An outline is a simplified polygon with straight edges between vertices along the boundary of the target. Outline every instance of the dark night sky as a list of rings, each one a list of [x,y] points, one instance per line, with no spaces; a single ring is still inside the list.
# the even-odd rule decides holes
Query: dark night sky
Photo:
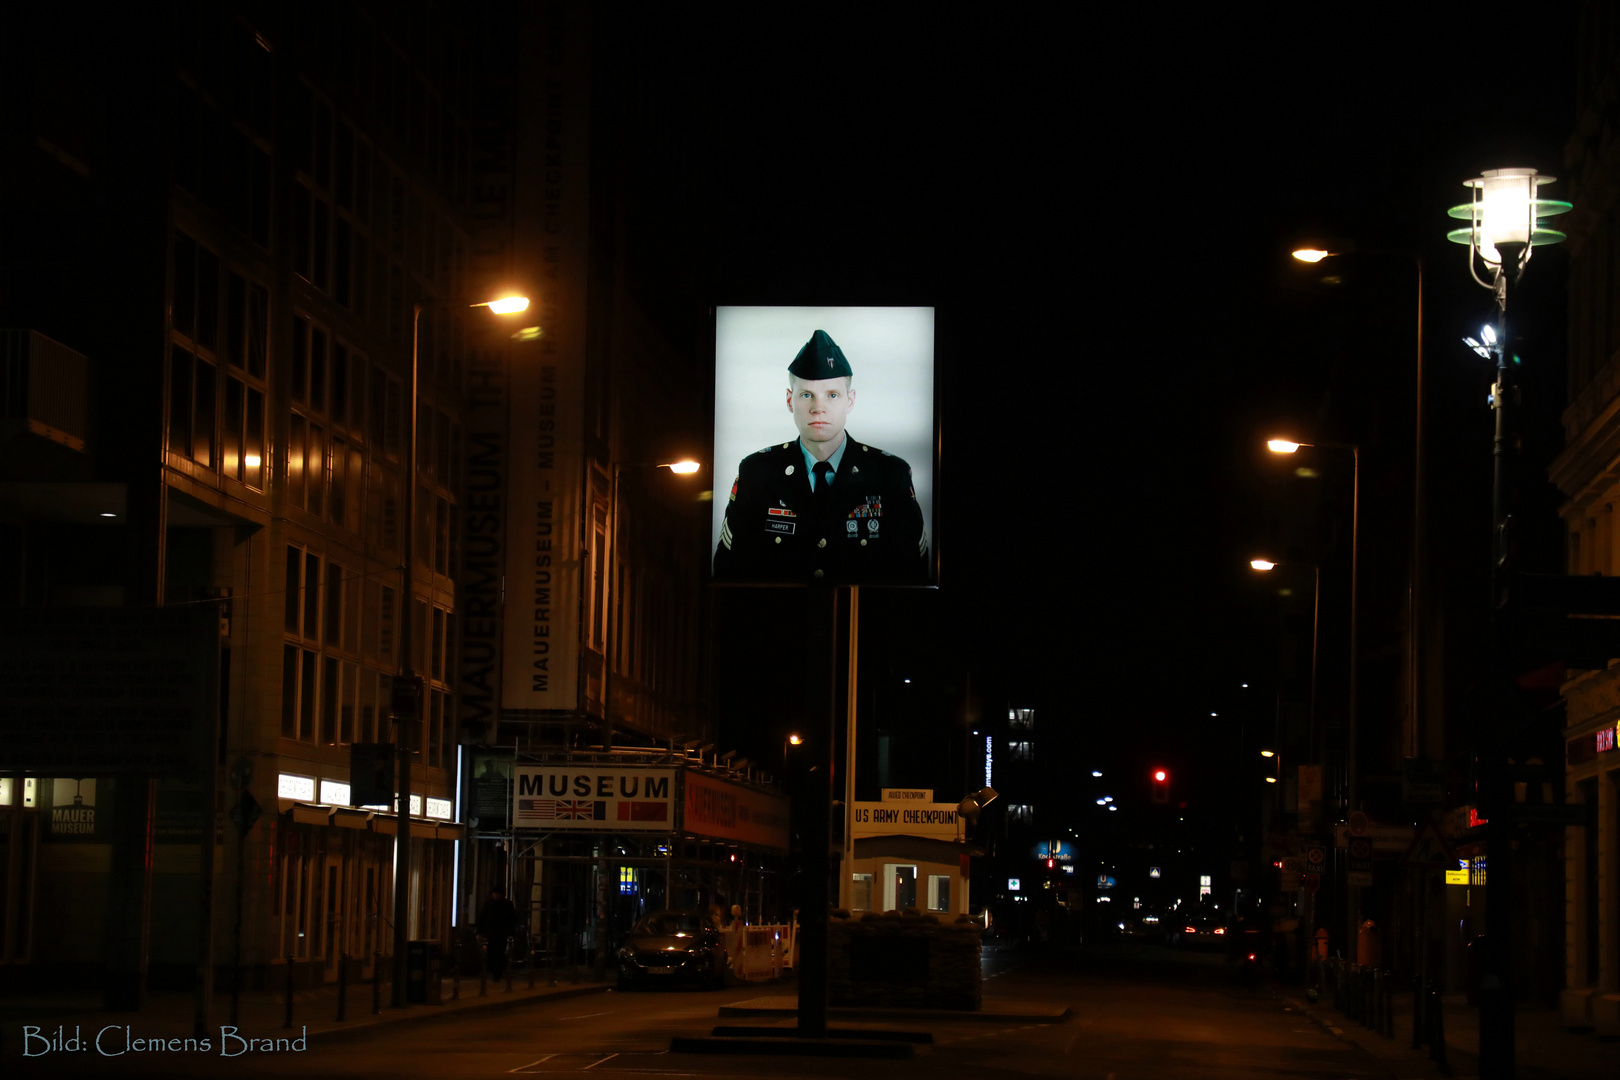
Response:
[[[1445,243],[1446,207],[1467,200],[1461,181],[1485,168],[1526,164],[1558,176],[1574,110],[1570,5],[1536,5],[1535,32],[1514,35],[1514,86],[1464,50],[1492,13],[1462,8],[1446,27],[1327,11],[1260,17],[1221,7],[1167,25],[1166,16],[1014,14],[991,21],[915,20],[916,10],[820,18],[713,15],[665,59],[710,102],[706,158],[714,303],[932,303],[938,307],[944,457],[941,500],[942,593],[914,637],[954,669],[971,667],[991,709],[1006,695],[1044,705],[1060,746],[1081,756],[1133,761],[1170,744],[1188,761],[1227,735],[1203,719],[1231,686],[1270,660],[1251,631],[1264,621],[1242,562],[1266,515],[1263,455],[1254,451],[1267,425],[1333,416],[1323,396],[1411,395],[1410,356],[1364,355],[1373,343],[1408,340],[1411,286],[1398,260],[1345,308],[1302,289],[1285,251],[1306,233],[1354,239],[1361,248],[1421,248],[1429,266],[1427,328],[1434,432],[1479,450],[1446,458],[1446,484],[1488,500],[1489,446],[1481,376],[1456,341],[1487,315],[1489,295],[1469,282],[1463,249]],[[1547,316],[1561,327],[1563,256],[1553,252],[1535,263]]]

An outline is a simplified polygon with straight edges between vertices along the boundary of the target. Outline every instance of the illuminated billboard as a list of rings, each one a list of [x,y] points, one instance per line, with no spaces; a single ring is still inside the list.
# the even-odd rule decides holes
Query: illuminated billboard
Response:
[[[933,519],[935,499],[934,309],[923,307],[719,307],[716,313],[716,373],[714,467],[717,482],[712,526],[714,579],[725,582],[925,585],[934,583]]]

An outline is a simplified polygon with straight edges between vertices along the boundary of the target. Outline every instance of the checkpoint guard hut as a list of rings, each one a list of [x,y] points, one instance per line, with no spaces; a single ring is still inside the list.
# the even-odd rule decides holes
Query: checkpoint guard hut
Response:
[[[958,804],[935,802],[933,789],[886,788],[879,802],[855,801],[851,829],[853,844],[851,912],[915,909],[940,915],[968,915],[970,851],[958,838],[963,835],[958,820]]]

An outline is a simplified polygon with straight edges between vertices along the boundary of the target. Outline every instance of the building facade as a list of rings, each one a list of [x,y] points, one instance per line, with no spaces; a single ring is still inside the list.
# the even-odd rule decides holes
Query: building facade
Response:
[[[1566,501],[1561,510],[1568,537],[1567,574],[1613,576],[1620,568],[1613,514],[1620,495],[1613,464],[1620,455],[1620,424],[1615,417],[1620,398],[1620,328],[1613,286],[1620,264],[1620,172],[1604,148],[1620,118],[1615,96],[1620,85],[1620,25],[1602,5],[1582,5],[1581,49],[1577,67],[1577,124],[1564,155],[1571,185],[1569,313],[1568,403],[1563,417],[1566,448],[1552,468],[1552,478]],[[1566,704],[1565,797],[1591,807],[1587,827],[1565,830],[1565,987],[1562,998],[1565,1022],[1611,1036],[1620,1032],[1620,860],[1620,757],[1613,752],[1615,723],[1620,717],[1620,682],[1611,661],[1609,667],[1572,671],[1562,691]]]
[[[682,456],[684,435],[643,393],[676,366],[702,367],[637,304],[623,208],[634,192],[621,153],[593,172],[591,155],[629,140],[621,96],[606,96],[595,148],[587,124],[615,54],[590,62],[599,20],[572,5],[515,5],[497,27],[450,5],[372,3],[233,5],[182,1],[82,24],[50,11],[8,11],[1,300],[6,386],[0,405],[0,601],[20,626],[42,609],[192,607],[218,615],[218,700],[206,766],[153,777],[20,767],[0,782],[0,968],[7,983],[78,977],[124,946],[141,986],[189,983],[200,959],[196,934],[163,931],[213,912],[212,963],[260,981],[290,965],[305,983],[365,974],[391,952],[395,843],[411,844],[407,936],[449,943],[491,881],[505,880],[510,832],[470,833],[471,744],[534,756],[612,741],[604,701],[623,742],[666,746],[704,736],[700,484],[661,489],[641,467]],[[355,748],[403,742],[414,752],[410,808],[360,799]],[[400,720],[393,679],[406,666],[423,680],[418,721]],[[529,312],[512,320],[472,305],[514,291],[533,298]],[[558,77],[572,79],[567,132],[554,98]],[[406,549],[414,552],[411,596],[401,567]]]

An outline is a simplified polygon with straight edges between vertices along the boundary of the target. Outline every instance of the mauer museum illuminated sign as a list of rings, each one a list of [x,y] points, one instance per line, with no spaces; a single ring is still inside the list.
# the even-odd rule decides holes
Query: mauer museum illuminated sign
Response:
[[[597,832],[608,831],[670,831],[675,826],[674,769],[621,767],[615,768],[561,764],[514,767],[512,819],[513,827]]]

